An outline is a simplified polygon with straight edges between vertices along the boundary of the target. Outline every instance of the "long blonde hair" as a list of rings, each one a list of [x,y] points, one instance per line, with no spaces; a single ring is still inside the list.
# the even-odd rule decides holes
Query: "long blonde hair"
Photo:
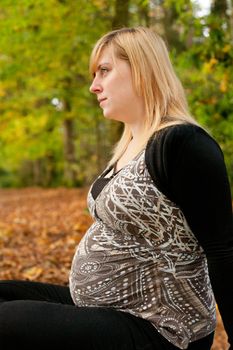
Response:
[[[144,120],[144,129],[141,136],[141,141],[135,151],[135,156],[143,149],[151,136],[157,131],[168,126],[184,123],[190,123],[198,125],[197,121],[190,115],[183,87],[174,70],[170,60],[167,48],[162,38],[155,32],[151,29],[139,26],[132,28],[123,28],[109,32],[99,39],[93,49],[90,59],[90,72],[93,73],[96,69],[98,62],[103,51],[107,46],[112,48],[115,57],[128,61],[131,68],[134,87],[139,96],[143,96],[146,112]],[[109,164],[113,163],[119,159],[125,151],[132,137],[131,128],[125,123],[123,133],[115,148]]]

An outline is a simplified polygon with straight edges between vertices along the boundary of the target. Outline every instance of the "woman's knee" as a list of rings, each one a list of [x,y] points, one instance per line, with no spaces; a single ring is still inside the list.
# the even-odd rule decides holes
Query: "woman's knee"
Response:
[[[13,337],[15,338],[15,334],[14,333],[17,329],[16,324],[15,324],[17,320],[17,314],[15,308],[15,304],[17,304],[17,301],[7,302],[8,301],[4,301],[0,303],[0,343],[3,344],[8,341]]]

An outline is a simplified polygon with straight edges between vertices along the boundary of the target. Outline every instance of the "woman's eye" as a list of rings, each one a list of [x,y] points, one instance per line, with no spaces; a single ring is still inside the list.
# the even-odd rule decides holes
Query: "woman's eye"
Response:
[[[102,67],[100,68],[101,74],[106,74],[108,72],[108,68],[104,67]]]

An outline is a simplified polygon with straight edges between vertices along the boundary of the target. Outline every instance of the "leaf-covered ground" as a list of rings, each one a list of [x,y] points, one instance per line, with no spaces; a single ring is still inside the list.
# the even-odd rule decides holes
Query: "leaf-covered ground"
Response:
[[[87,189],[50,189],[28,188],[17,190],[0,190],[0,279],[25,279],[42,281],[67,285],[70,266],[76,246],[87,229],[92,222],[91,218],[86,207],[86,201]],[[218,325],[212,350],[225,350],[228,348],[226,340],[226,335],[218,313]]]

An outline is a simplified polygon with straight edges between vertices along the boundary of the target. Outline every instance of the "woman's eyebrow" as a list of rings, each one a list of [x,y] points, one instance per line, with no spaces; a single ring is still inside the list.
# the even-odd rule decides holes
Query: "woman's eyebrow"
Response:
[[[108,62],[101,62],[97,67],[97,69],[101,68],[101,66],[106,65],[110,65],[110,63]]]

